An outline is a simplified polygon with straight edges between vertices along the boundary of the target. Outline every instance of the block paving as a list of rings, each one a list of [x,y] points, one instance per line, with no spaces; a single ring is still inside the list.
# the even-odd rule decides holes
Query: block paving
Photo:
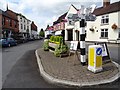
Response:
[[[38,54],[41,60],[42,66],[43,64],[44,71],[54,78],[64,80],[76,82],[80,83],[83,82],[87,83],[87,82],[91,83],[89,82],[97,82],[107,79],[109,79],[119,72],[119,70],[112,62],[104,63],[103,64],[103,71],[98,73],[94,73],[88,70],[88,65],[82,66],[80,62],[80,58],[79,55],[80,57],[79,53],[78,56],[77,56],[73,54],[70,56],[65,57],[61,58],[59,57],[55,57],[55,56],[52,52],[46,51],[45,51],[42,49],[38,49]]]

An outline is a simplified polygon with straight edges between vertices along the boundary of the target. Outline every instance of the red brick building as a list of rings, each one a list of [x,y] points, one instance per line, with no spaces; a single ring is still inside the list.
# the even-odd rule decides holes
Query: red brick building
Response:
[[[1,29],[2,33],[2,37],[13,37],[13,38],[17,35],[19,31],[18,26],[18,22],[17,18],[16,13],[12,11],[7,8],[7,10],[5,11],[0,10],[1,14],[0,12],[0,18],[2,22],[2,31]]]

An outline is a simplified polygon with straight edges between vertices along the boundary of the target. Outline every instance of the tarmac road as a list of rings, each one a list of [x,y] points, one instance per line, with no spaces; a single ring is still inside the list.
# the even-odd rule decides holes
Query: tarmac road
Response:
[[[43,41],[38,40],[40,41],[36,41],[25,43],[26,44],[21,44],[17,46],[9,48],[4,48],[2,52],[3,58],[2,57],[3,61],[2,63],[3,65],[3,69],[2,67],[3,73],[3,88],[59,88],[59,86],[53,85],[50,84],[43,79],[40,75],[38,68],[37,61],[36,63],[35,51],[36,49],[42,47],[42,43]],[[94,87],[98,88],[103,87],[103,88],[110,87],[118,88],[118,86],[120,83],[120,78],[118,81],[110,84],[102,85],[92,86],[88,88],[94,88]],[[111,52],[115,53],[116,50],[118,47],[113,47],[112,45]],[[117,48],[115,49],[113,48]],[[117,58],[116,56],[115,58]]]

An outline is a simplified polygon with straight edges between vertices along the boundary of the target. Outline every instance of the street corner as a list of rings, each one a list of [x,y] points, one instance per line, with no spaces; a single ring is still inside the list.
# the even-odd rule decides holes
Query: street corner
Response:
[[[102,67],[103,67],[103,70],[101,72],[95,73],[92,72],[88,70],[88,66],[86,65],[83,67],[77,59],[77,57],[71,56],[66,57],[62,58],[58,57],[55,57],[52,52],[46,51],[40,48],[35,51],[39,68],[41,74],[43,78],[49,82],[50,83],[55,84],[59,86],[59,85],[71,87],[82,87],[86,86],[99,85],[104,84],[111,83],[117,80],[120,76],[120,71],[119,73],[120,67],[120,65],[115,62],[111,61],[113,62],[104,63]]]

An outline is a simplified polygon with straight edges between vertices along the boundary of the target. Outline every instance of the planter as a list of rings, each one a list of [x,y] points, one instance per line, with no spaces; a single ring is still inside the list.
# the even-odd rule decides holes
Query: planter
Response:
[[[118,28],[116,24],[113,24],[111,28],[115,30],[116,29]]]
[[[92,28],[88,29],[93,32],[95,30]]]

